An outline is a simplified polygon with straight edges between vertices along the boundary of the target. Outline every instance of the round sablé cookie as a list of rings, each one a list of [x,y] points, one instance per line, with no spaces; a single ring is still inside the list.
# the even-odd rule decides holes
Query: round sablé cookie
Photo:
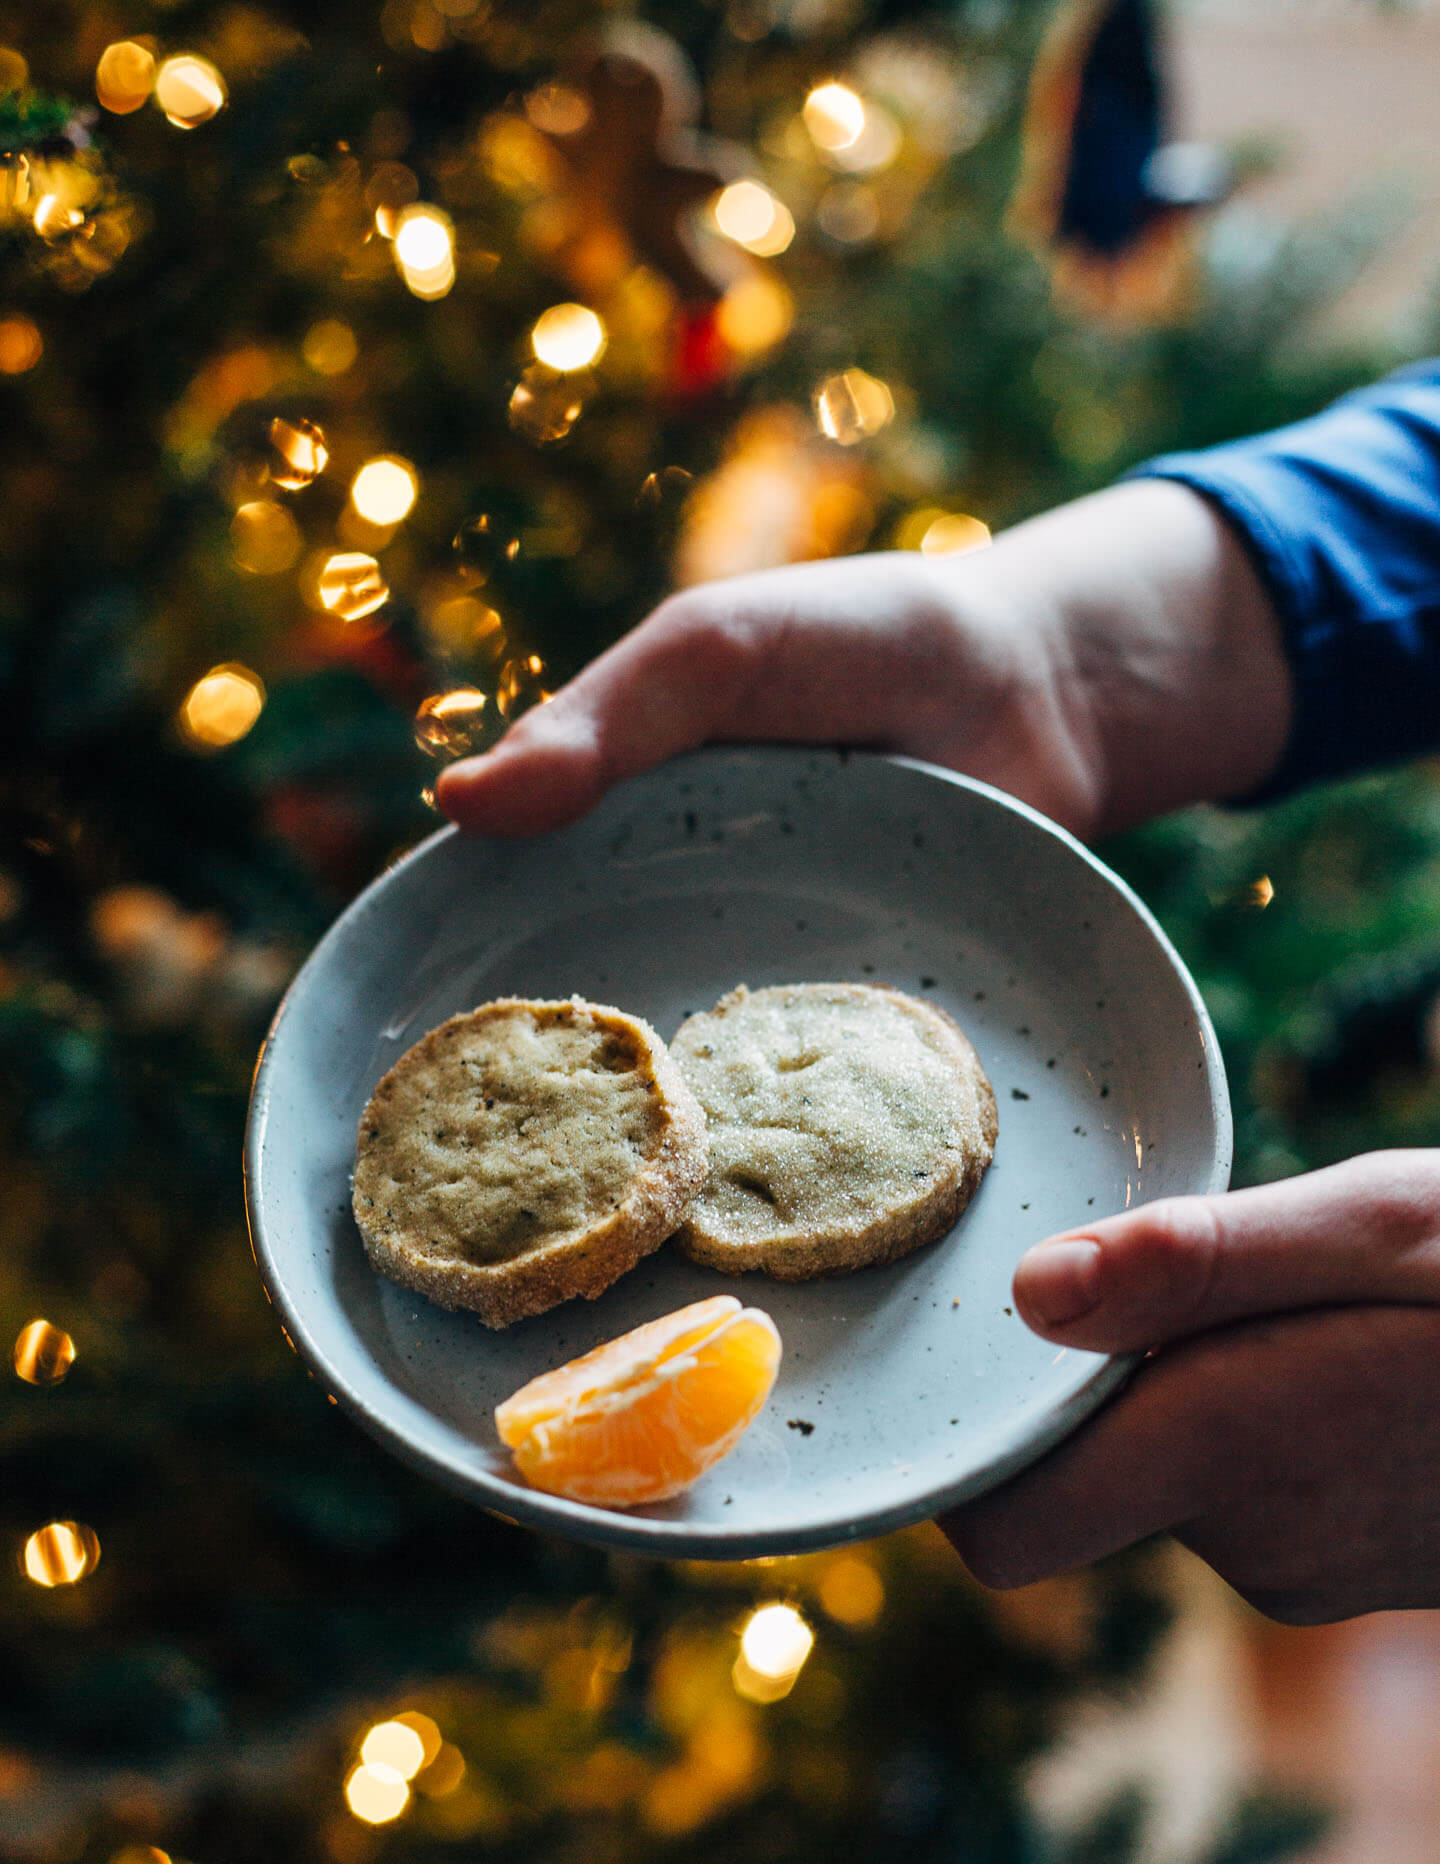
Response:
[[[671,1053],[706,1113],[710,1139],[710,1174],[675,1243],[691,1260],[730,1272],[758,1268],[781,1280],[800,1280],[892,1261],[945,1234],[975,1191],[992,1156],[997,1130],[996,1100],[977,1056],[961,1029],[938,1008],[885,986],[812,983],[730,991],[711,1011],[688,1017],[671,1043]]]
[[[568,1001],[498,1000],[444,1022],[403,1055],[378,1084],[359,1122],[352,1203],[369,1259],[380,1272],[445,1307],[473,1309],[488,1326],[501,1327],[575,1296],[595,1297],[676,1230],[705,1177],[708,1143],[703,1113],[656,1032],[642,1019],[574,997]]]

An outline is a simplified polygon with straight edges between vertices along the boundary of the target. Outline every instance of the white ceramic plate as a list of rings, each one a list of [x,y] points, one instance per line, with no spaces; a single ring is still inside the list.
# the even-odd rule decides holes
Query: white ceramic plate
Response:
[[[442,831],[385,873],[342,915],[299,974],[274,1021],[255,1080],[246,1153],[247,1195],[256,1260],[290,1339],[321,1381],[371,1431],[408,1461],[498,1512],[577,1539],[678,1557],[739,1558],[829,1546],[910,1523],[1004,1479],[1056,1442],[1122,1382],[1130,1363],[1048,1345],[1011,1313],[1009,1280],[1023,1250],[1054,1230],[1167,1194],[1224,1189],[1232,1135],[1222,1064],[1204,1007],[1178,956],[1133,893],[1063,830],[996,791],[910,759],[750,747],[701,752],[621,787],[586,821],[542,839],[495,843]],[[665,1036],[737,983],[875,979],[934,1000],[968,1031],[995,1086],[1001,1120],[994,1164],[951,1235],[894,1266],[794,1286],[691,1267],[664,1248],[605,1292],[495,1333],[378,1277],[369,1267],[348,1204],[356,1121],[375,1083],[401,1053],[443,1018],[499,995],[583,996],[643,1014]],[[785,1352],[773,1398],[736,1450],[682,1497],[648,1509],[613,1513],[528,1490],[493,1433],[493,1407],[528,1379],[649,1318],[714,1292],[737,1292],[775,1317]]]

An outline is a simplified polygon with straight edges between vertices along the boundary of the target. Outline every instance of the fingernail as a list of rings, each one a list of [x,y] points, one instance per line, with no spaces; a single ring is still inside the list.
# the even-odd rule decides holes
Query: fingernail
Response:
[[[1023,1293],[1023,1301],[1039,1319],[1050,1325],[1063,1325],[1081,1318],[1098,1304],[1100,1293],[1100,1246],[1091,1239],[1070,1239],[1039,1244],[1026,1253],[1016,1270],[1017,1292]]]

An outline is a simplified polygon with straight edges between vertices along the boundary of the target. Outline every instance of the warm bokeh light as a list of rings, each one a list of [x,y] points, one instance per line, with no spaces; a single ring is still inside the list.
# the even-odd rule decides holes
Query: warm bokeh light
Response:
[[[396,262],[406,285],[414,296],[433,301],[446,295],[455,283],[454,244],[453,226],[447,214],[430,204],[416,203],[396,216],[393,246]]]
[[[56,193],[46,193],[40,197],[34,209],[33,222],[37,235],[48,241],[54,241],[73,231],[83,223],[84,216],[80,209],[65,202]]]
[[[899,125],[889,112],[873,104],[863,105],[863,126],[860,134],[850,143],[828,150],[833,165],[852,173],[874,173],[892,164],[901,150],[902,137]]]
[[[107,111],[118,115],[131,113],[142,107],[149,97],[154,86],[156,71],[154,56],[146,46],[131,40],[109,44],[101,55],[96,68],[95,88],[98,101]]]
[[[465,1759],[459,1748],[449,1742],[443,1742],[433,1760],[428,1763],[415,1782],[417,1790],[429,1798],[445,1798],[459,1789],[467,1770]]]
[[[741,1640],[741,1651],[750,1667],[762,1675],[774,1677],[796,1674],[806,1661],[813,1644],[813,1634],[801,1614],[791,1605],[776,1603],[756,1609],[746,1624]]]
[[[307,365],[317,373],[328,376],[340,375],[349,370],[357,359],[358,345],[354,332],[346,323],[337,319],[321,319],[310,327],[302,341],[302,356]]]
[[[801,1614],[788,1604],[776,1603],[758,1608],[746,1623],[731,1678],[738,1693],[755,1702],[769,1702],[781,1699],[792,1688],[810,1654],[814,1642],[813,1633]]]
[[[298,558],[302,545],[300,530],[288,510],[273,500],[261,499],[247,502],[238,508],[232,520],[230,533],[233,557],[240,568],[257,575],[274,575],[289,569]]]
[[[537,445],[558,441],[566,437],[583,412],[583,397],[575,379],[556,372],[543,365],[536,364],[527,369],[512,393],[507,411],[510,426],[524,438]]]
[[[212,669],[194,684],[180,708],[179,725],[186,738],[197,747],[218,748],[235,743],[246,735],[258,719],[265,704],[265,689],[258,675],[239,663],[226,663]]]
[[[414,735],[420,747],[435,756],[456,757],[467,755],[479,748],[486,721],[486,713],[489,702],[486,694],[474,687],[459,687],[443,693],[431,695],[421,702],[414,719]]]
[[[344,1790],[347,1803],[355,1817],[368,1824],[383,1824],[394,1820],[404,1811],[410,1799],[410,1788],[405,1778],[390,1766],[362,1763],[353,1770],[346,1780]]]
[[[1275,896],[1275,889],[1268,875],[1263,875],[1247,889],[1246,896],[1247,903],[1262,910],[1269,906]]]
[[[420,191],[418,177],[407,165],[392,161],[380,162],[372,171],[364,189],[365,202],[374,211],[376,229],[385,238],[394,239],[402,213],[418,200]]]
[[[503,561],[513,561],[519,554],[520,544],[512,531],[487,514],[480,514],[461,525],[453,541],[457,570],[463,581],[474,586],[484,584]]]
[[[547,309],[537,320],[531,332],[531,342],[534,353],[540,362],[555,370],[566,373],[585,369],[598,360],[605,350],[607,339],[605,328],[597,314],[579,303],[561,303]]]
[[[0,320],[0,374],[15,375],[24,373],[36,365],[43,354],[44,345],[40,331],[31,319],[22,315],[13,315]]]
[[[100,1559],[100,1547],[97,1535],[86,1525],[72,1521],[56,1521],[33,1533],[24,1544],[23,1565],[26,1576],[34,1583],[47,1589],[76,1583],[95,1569]]]
[[[316,424],[304,418],[293,422],[278,416],[270,423],[269,436],[274,455],[270,462],[270,480],[286,491],[303,489],[324,471],[329,455],[322,429]]]
[[[742,180],[729,185],[716,198],[713,209],[716,224],[725,236],[758,256],[769,257],[784,253],[795,236],[795,222],[788,208],[762,184],[753,180]]]
[[[393,1723],[412,1731],[421,1743],[421,1768],[428,1768],[436,1761],[444,1744],[439,1727],[432,1717],[420,1711],[408,1710],[399,1713],[392,1718]]]
[[[390,592],[378,561],[367,553],[343,552],[331,555],[325,562],[318,577],[317,591],[322,607],[348,621],[359,620],[376,611],[388,601]]]
[[[938,556],[962,555],[986,548],[991,542],[990,528],[979,518],[963,513],[938,515],[927,527],[920,541],[920,549],[925,555]]]
[[[758,270],[731,285],[721,300],[716,313],[716,326],[719,334],[729,347],[741,355],[759,354],[779,343],[791,331],[794,315],[794,302],[786,286],[767,272]]]
[[[154,84],[155,100],[171,124],[183,129],[193,129],[214,118],[227,102],[227,90],[221,73],[210,61],[193,54],[181,54],[166,59],[156,74]]]
[[[533,704],[545,703],[553,695],[541,684],[545,671],[545,664],[539,654],[532,654],[508,659],[502,667],[497,685],[495,705],[502,716],[510,720]]]
[[[827,1615],[838,1622],[853,1627],[862,1627],[875,1621],[883,1609],[885,1596],[883,1583],[877,1570],[869,1560],[855,1554],[839,1554],[827,1565],[821,1577],[818,1590],[820,1602]]]
[[[397,228],[395,241],[398,260],[406,269],[425,274],[442,267],[450,260],[453,252],[452,234],[443,216],[436,209],[421,205],[405,215]]]
[[[576,134],[590,122],[591,111],[589,103],[583,94],[570,87],[557,83],[546,83],[528,94],[524,101],[525,112],[531,123],[547,134],[560,137]]]
[[[503,650],[505,642],[502,619],[498,612],[474,594],[448,595],[433,601],[422,610],[422,617],[426,631],[435,646],[443,653],[462,655],[482,649],[493,656],[498,656]]]
[[[107,1864],[173,1864],[170,1855],[158,1847],[147,1845],[137,1844],[125,1846],[111,1855]]]
[[[880,205],[874,189],[863,182],[843,180],[826,189],[816,206],[816,223],[825,234],[841,245],[860,245],[875,237],[880,225]]]
[[[371,1727],[361,1744],[360,1757],[365,1766],[371,1769],[388,1768],[405,1781],[412,1779],[425,1763],[425,1743],[415,1729],[398,1720],[390,1720]]]
[[[816,419],[823,434],[842,445],[852,445],[879,432],[894,417],[894,401],[889,387],[882,381],[859,368],[852,368],[825,380],[815,394]]]
[[[412,464],[398,456],[383,455],[366,462],[356,474],[351,490],[351,501],[361,517],[375,526],[390,526],[402,522],[414,506],[419,490],[418,478]]]
[[[858,142],[864,132],[866,120],[865,106],[856,92],[840,82],[830,80],[811,91],[802,109],[805,126],[816,146],[827,153],[846,150]]]
[[[14,1368],[20,1378],[34,1385],[57,1384],[66,1377],[77,1355],[71,1335],[44,1319],[36,1319],[27,1324],[17,1336],[13,1353]]]

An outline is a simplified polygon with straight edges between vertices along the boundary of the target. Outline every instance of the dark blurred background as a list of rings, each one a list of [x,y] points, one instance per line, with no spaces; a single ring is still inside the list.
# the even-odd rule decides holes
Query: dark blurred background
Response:
[[[1440,1677],[1428,1618],[1362,1643],[1264,1630],[1195,1564],[1160,1546],[1001,1600],[971,1585],[931,1529],[836,1554],[716,1568],[607,1557],[510,1528],[427,1487],[360,1436],[292,1358],[260,1292],[245,1236],[238,1157],[255,1050],[287,976],[357,887],[437,824],[426,795],[440,759],[486,744],[681,581],[872,546],[956,551],[1157,451],[1274,425],[1430,346],[1434,143],[1413,92],[1434,24],[1378,7],[1317,28],[1297,10],[870,0],[662,0],[633,10],[561,0],[31,0],[0,8],[0,1319],[16,1354],[0,1400],[0,1856],[40,1864],[387,1864],[404,1860],[1114,1860],[1421,1859],[1397,1824],[1383,1848],[1335,1849],[1384,1770],[1355,1775],[1346,1704],[1432,1727]],[[1159,912],[1206,991],[1235,1086],[1242,1182],[1286,1174],[1378,1143],[1425,1143],[1440,1111],[1440,788],[1425,767],[1301,798],[1261,815],[1196,810],[1104,850]],[[808,1662],[749,1695],[733,1664],[753,1611],[780,1603],[815,1632]],[[1389,171],[1351,123],[1390,122]]]

